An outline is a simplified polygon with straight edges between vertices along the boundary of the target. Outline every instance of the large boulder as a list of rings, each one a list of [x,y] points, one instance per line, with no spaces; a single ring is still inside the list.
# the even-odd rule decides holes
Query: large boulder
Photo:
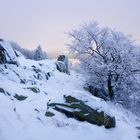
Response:
[[[13,64],[17,64],[16,57],[16,55],[13,49],[12,48],[11,44],[9,42],[2,39],[0,39],[0,64],[5,64],[6,63]]]
[[[65,73],[70,74],[68,64],[68,58],[64,55],[59,55],[58,60],[57,58],[56,66],[57,70],[59,70],[61,72]]]
[[[100,126],[104,125],[106,129],[107,128],[111,128],[115,127],[116,123],[115,121],[115,117],[112,117],[103,112],[104,111],[99,112],[96,110],[85,104],[83,101],[71,96],[64,96],[65,100],[65,103],[49,103],[48,106],[53,108],[53,109],[65,114],[68,117],[74,118],[80,121],[86,121],[92,124],[94,124]]]

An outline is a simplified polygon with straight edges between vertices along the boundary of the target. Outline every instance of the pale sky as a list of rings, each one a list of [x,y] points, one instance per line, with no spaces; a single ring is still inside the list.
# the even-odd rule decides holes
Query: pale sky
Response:
[[[0,0],[0,38],[4,38],[9,40],[13,40],[19,43],[23,47],[29,48],[31,49],[36,48],[39,44],[48,52],[64,51],[65,46],[69,41],[65,32],[71,31],[74,27],[75,28],[84,23],[87,23],[94,20],[99,22],[101,25],[105,25],[107,26],[123,32],[126,34],[132,35],[135,40],[140,44],[140,0]]]

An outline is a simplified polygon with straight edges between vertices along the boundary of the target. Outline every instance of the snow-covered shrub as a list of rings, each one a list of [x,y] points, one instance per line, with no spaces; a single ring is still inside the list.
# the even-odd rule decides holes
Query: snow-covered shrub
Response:
[[[42,60],[47,58],[47,56],[45,52],[43,52],[41,46],[39,46],[35,49],[34,53],[34,57],[33,55],[34,59],[34,60],[39,61],[37,60]]]

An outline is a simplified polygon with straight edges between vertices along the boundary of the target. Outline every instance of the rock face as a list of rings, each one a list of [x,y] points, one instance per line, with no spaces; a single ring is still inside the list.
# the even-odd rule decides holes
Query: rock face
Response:
[[[68,58],[64,55],[59,55],[58,60],[57,58],[56,66],[57,70],[61,71],[59,72],[67,73],[69,75],[70,74],[68,66]]]
[[[103,111],[99,112],[96,110],[87,105],[81,100],[74,98],[76,97],[68,96],[64,96],[65,100],[65,103],[52,103],[48,104],[48,106],[53,108],[53,109],[65,114],[68,117],[74,118],[80,121],[86,121],[92,124],[94,124],[100,126],[104,125],[106,129],[107,128],[111,128],[115,127],[116,123],[115,121],[115,117],[112,117],[104,113]]]
[[[15,94],[15,96],[14,96],[17,100],[21,101],[27,99],[25,98],[29,98],[28,97],[21,95]]]
[[[5,90],[2,88],[0,88],[0,92],[4,94],[6,94]]]
[[[55,114],[49,111],[48,110],[45,114],[46,117],[53,117]]]
[[[1,43],[0,46],[0,64],[2,64],[6,63],[6,57],[4,48],[1,46]]]
[[[5,64],[6,63],[13,64],[17,64],[16,59],[16,55],[13,49],[12,48],[11,44],[9,42],[2,39],[0,39],[0,64]]]
[[[27,89],[28,89],[35,93],[40,93],[40,89],[36,87],[27,87]]]

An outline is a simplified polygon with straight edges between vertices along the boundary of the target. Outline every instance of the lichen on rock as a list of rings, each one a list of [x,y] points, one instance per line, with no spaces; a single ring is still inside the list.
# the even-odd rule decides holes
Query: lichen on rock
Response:
[[[99,112],[96,110],[85,104],[84,101],[83,101],[71,96],[64,96],[65,102],[66,103],[49,103],[48,106],[53,108],[53,109],[58,111],[66,115],[67,117],[74,118],[77,120],[82,121],[86,121],[92,124],[94,124],[100,126],[104,125],[106,129],[107,128],[111,128],[115,127],[116,124],[115,117],[112,117],[103,112],[104,111]]]

